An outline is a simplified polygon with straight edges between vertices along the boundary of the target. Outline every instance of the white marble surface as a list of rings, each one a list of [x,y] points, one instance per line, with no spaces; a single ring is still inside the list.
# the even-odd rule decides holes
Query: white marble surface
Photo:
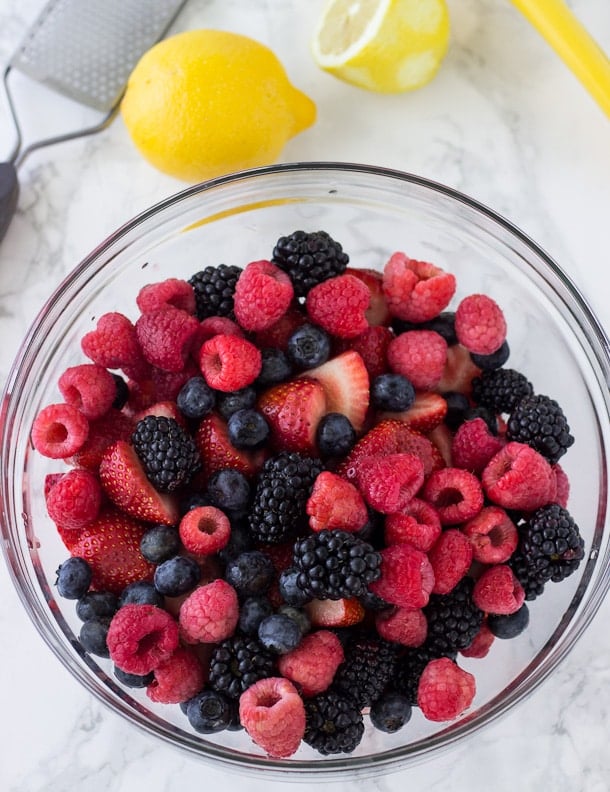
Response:
[[[247,33],[270,45],[283,61],[293,81],[317,102],[317,124],[286,147],[282,160],[347,160],[395,167],[438,180],[467,193],[505,215],[545,247],[578,284],[606,327],[610,327],[610,278],[607,273],[610,196],[610,123],[565,67],[509,3],[502,0],[450,0],[453,28],[450,52],[436,81],[417,94],[389,97],[365,94],[318,71],[310,56],[307,42],[323,0],[191,0],[173,28],[216,27]],[[0,571],[0,789],[4,792],[163,792],[223,786],[228,790],[262,790],[264,783],[220,773],[137,732],[80,689],[43,644],[25,614],[4,569]],[[153,171],[136,153],[119,118],[103,134],[34,153],[19,171],[22,185],[18,214],[0,248],[0,375],[4,381],[23,334],[43,302],[65,274],[108,233],[144,208],[184,186]],[[537,693],[485,733],[430,763],[393,775],[342,786],[353,789],[501,792],[509,791],[606,792],[610,789],[610,602],[606,602],[576,648]],[[27,135],[51,132],[72,112],[21,82],[16,86]],[[0,62],[5,62],[42,5],[41,0],[0,0]],[[610,6],[606,0],[573,0],[570,5],[610,53]],[[5,103],[1,105],[0,159],[12,148],[12,132]]]

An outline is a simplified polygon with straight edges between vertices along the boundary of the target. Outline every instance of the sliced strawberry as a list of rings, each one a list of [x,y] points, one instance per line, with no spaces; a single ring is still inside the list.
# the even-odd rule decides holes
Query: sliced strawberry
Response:
[[[307,454],[314,453],[316,448],[316,431],[319,421],[328,410],[324,388],[319,381],[305,377],[274,385],[262,394],[258,402],[258,409],[265,417],[270,427],[272,445],[283,450],[301,452]]]
[[[391,328],[379,325],[371,325],[365,332],[353,339],[339,339],[335,347],[336,353],[344,352],[350,349],[356,351],[362,358],[369,374],[370,380],[389,371],[387,359],[387,351],[390,343],[395,337]]]
[[[456,344],[448,347],[447,352],[447,358],[444,371],[441,379],[436,389],[439,393],[456,392],[462,393],[469,396],[472,390],[472,379],[480,375],[481,371],[474,363],[467,349],[459,344]]]
[[[135,426],[134,421],[123,413],[115,409],[111,409],[100,419],[90,422],[88,438],[79,451],[67,461],[74,466],[83,467],[94,471],[98,469],[104,452],[118,440],[129,441]]]
[[[335,600],[322,600],[314,599],[305,605],[304,608],[308,616],[313,627],[349,627],[363,620],[365,613],[364,607],[357,599],[343,599]]]
[[[369,376],[362,357],[355,351],[349,350],[329,360],[325,363],[313,369],[307,370],[302,376],[318,380],[322,384],[326,396],[327,412],[336,412],[345,415],[350,421],[357,433],[361,431],[365,420],[369,403]]]
[[[346,273],[356,277],[364,283],[368,288],[370,292],[370,303],[365,315],[368,321],[371,326],[382,325],[389,325],[392,318],[390,314],[382,287],[383,280],[383,276],[381,272],[371,269],[364,268],[360,269],[348,267],[345,271]]]
[[[147,478],[141,463],[133,447],[120,439],[104,453],[99,470],[100,482],[105,493],[116,506],[127,514],[137,519],[152,522],[170,525],[178,523],[179,518],[179,510],[175,499],[170,495],[159,493]]]
[[[236,449],[231,443],[228,437],[226,423],[217,413],[210,413],[201,422],[194,437],[202,460],[202,469],[197,479],[203,487],[211,474],[221,469],[231,467],[238,470],[248,477],[254,476],[260,469],[266,457],[266,452],[263,450],[254,452]]]
[[[444,464],[447,466],[452,466],[451,448],[453,440],[453,435],[450,429],[445,423],[441,423],[430,432],[426,434],[438,451],[443,460]]]
[[[415,430],[426,434],[442,423],[447,412],[447,403],[444,398],[437,393],[431,392],[418,392],[412,405],[408,410],[400,412],[383,412],[379,414],[379,418],[384,419],[388,418],[402,421]]]
[[[155,403],[134,415],[134,421],[137,422],[149,416],[164,417],[174,419],[181,427],[186,427],[186,422],[184,417],[178,408],[175,401],[161,401]]]

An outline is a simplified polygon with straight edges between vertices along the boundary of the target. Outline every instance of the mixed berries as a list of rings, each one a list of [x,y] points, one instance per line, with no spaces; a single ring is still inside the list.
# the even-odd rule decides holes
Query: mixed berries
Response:
[[[460,666],[460,657],[487,657],[495,639],[513,639],[529,626],[529,603],[576,570],[584,556],[584,542],[568,509],[569,479],[559,463],[574,441],[561,406],[520,372],[505,365],[510,356],[504,312],[490,296],[472,293],[456,299],[457,279],[435,265],[394,252],[380,271],[350,267],[348,254],[328,233],[297,231],[278,240],[268,259],[237,265],[208,266],[187,280],[172,277],[140,289],[133,319],[113,311],[102,316],[80,342],[85,361],[64,371],[57,385],[62,398],[40,410],[31,430],[32,443],[40,454],[70,466],[47,475],[44,487],[47,510],[69,555],[57,570],[57,594],[75,601],[83,650],[112,662],[116,679],[126,687],[143,688],[152,702],[180,706],[192,730],[202,734],[242,728],[265,753],[278,758],[291,756],[303,741],[324,755],[355,751],[366,725],[387,733],[406,728],[415,707],[432,722],[456,719],[473,703],[476,678]]]

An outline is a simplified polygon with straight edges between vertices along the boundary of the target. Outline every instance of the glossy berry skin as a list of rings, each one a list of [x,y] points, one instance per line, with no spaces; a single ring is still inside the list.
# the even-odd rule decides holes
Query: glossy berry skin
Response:
[[[287,349],[287,356],[294,366],[302,370],[310,369],[320,365],[327,361],[330,355],[330,340],[328,334],[318,326],[307,323],[297,328],[288,340]]]
[[[286,654],[295,648],[300,642],[302,638],[302,633],[299,625],[295,620],[284,614],[277,613],[268,617],[261,622],[258,629],[258,638],[261,644],[267,649],[277,654]]]
[[[320,420],[316,433],[316,439],[320,455],[324,457],[339,457],[343,456],[349,452],[355,444],[357,437],[354,427],[346,416],[340,413],[329,413]]]
[[[119,601],[117,596],[111,592],[103,591],[92,591],[87,593],[77,601],[75,610],[77,617],[83,622],[92,619],[98,619],[111,618],[119,607]]]
[[[297,584],[297,579],[299,575],[299,571],[293,567],[283,570],[280,574],[278,584],[279,592],[282,598],[287,605],[298,607],[302,606],[311,599]]]
[[[82,646],[88,653],[103,657],[109,657],[109,651],[106,642],[107,632],[108,634],[109,619],[91,619],[84,622],[81,627],[79,634],[79,640]]]
[[[159,565],[155,571],[154,578],[154,584],[157,591],[165,596],[175,597],[188,592],[195,587],[201,577],[201,569],[194,559],[184,556],[175,556]]]
[[[281,349],[273,347],[269,347],[261,350],[262,365],[261,370],[254,384],[259,389],[266,388],[289,379],[293,370],[292,366],[287,356]]]
[[[412,712],[411,706],[407,697],[397,692],[389,692],[372,704],[370,711],[370,716],[371,722],[376,729],[389,733],[396,732],[401,728],[410,720]]]
[[[141,675],[129,673],[124,671],[115,665],[114,670],[114,675],[121,683],[128,687],[137,689],[146,687],[154,681],[154,672],[150,672],[149,674]]]
[[[481,354],[471,353],[472,362],[479,368],[484,371],[489,371],[497,369],[503,366],[508,361],[510,354],[510,348],[506,339],[499,348],[495,352],[485,355]]]
[[[228,562],[225,574],[226,581],[242,596],[251,596],[263,594],[269,589],[275,573],[273,564],[268,555],[256,550],[241,554]]]
[[[253,637],[257,635],[259,626],[262,621],[273,613],[273,608],[269,600],[263,596],[253,596],[245,599],[241,605],[238,625],[238,629],[246,635]]]
[[[487,622],[490,630],[495,637],[502,639],[510,639],[519,635],[525,630],[529,623],[529,611],[528,606],[524,603],[516,612],[508,615],[497,615],[489,614]]]
[[[119,599],[120,608],[127,604],[148,604],[160,607],[164,607],[164,597],[160,594],[152,583],[145,581],[139,581],[128,585],[121,593]]]
[[[237,469],[226,468],[213,473],[208,482],[207,494],[215,507],[228,512],[238,512],[246,508],[250,499],[250,486],[245,476]]]
[[[228,436],[231,443],[235,448],[242,449],[257,449],[264,445],[268,438],[270,433],[270,427],[263,415],[255,409],[242,409],[232,414],[229,419],[227,425]]]
[[[196,696],[188,701],[186,705],[186,714],[189,722],[195,731],[205,734],[209,734],[222,731],[230,725],[232,718],[232,709],[229,699],[222,694],[212,690],[204,690]]]
[[[371,388],[371,397],[373,406],[380,410],[393,411],[401,411],[408,410],[411,406],[415,398],[415,390],[412,384],[407,378],[399,374],[388,373],[380,375],[373,380]]]
[[[180,541],[178,531],[172,526],[160,524],[148,529],[144,534],[140,542],[140,550],[145,559],[155,564],[159,564],[176,555],[180,548]]]
[[[57,575],[56,584],[58,592],[62,597],[69,599],[79,599],[85,595],[90,585],[92,578],[92,572],[88,563],[83,559],[79,557],[71,557],[62,563],[57,570]]]
[[[201,419],[206,415],[214,408],[216,400],[215,392],[210,388],[202,377],[193,377],[186,382],[178,393],[177,400],[177,406],[180,411],[186,418],[193,419]]]
[[[467,396],[457,391],[452,391],[442,394],[447,404],[447,412],[444,419],[445,424],[453,431],[456,431],[460,425],[464,422],[466,414],[471,407],[470,402]]]
[[[257,393],[253,386],[246,387],[226,394],[219,394],[217,400],[217,408],[224,419],[228,421],[231,416],[237,411],[254,407],[257,397]]]

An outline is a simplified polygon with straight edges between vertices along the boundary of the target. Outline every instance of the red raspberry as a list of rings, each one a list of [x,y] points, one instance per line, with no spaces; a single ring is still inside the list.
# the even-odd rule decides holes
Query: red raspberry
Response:
[[[307,318],[304,312],[300,308],[298,304],[293,304],[280,319],[267,329],[256,333],[255,338],[256,345],[261,349],[270,347],[274,347],[286,351],[289,339],[297,328],[307,322]]]
[[[137,337],[135,327],[128,318],[117,312],[110,312],[101,316],[97,323],[96,329],[86,334],[81,341],[81,347],[85,355],[95,363],[107,369],[121,369],[128,372],[135,379],[141,378],[147,370],[148,366],[143,356]]]
[[[140,290],[136,298],[137,306],[142,314],[152,312],[169,305],[170,306],[185,311],[190,314],[195,314],[196,308],[196,302],[193,288],[187,281],[176,278],[169,278],[160,282],[147,284]]]
[[[235,629],[239,616],[239,607],[237,595],[232,586],[222,579],[217,579],[205,585],[198,587],[185,599],[180,608],[179,619],[181,633],[185,641],[189,643],[211,643],[223,640],[231,635]]]
[[[194,361],[188,359],[183,370],[179,372],[171,372],[151,366],[150,377],[153,386],[152,395],[154,399],[154,403],[175,402],[178,394],[184,384],[193,377],[200,376],[200,372]]]
[[[441,533],[441,523],[437,512],[433,506],[418,498],[413,498],[401,511],[387,515],[385,519],[384,539],[386,545],[409,543],[423,552],[428,552]]]
[[[362,281],[368,287],[370,294],[369,306],[365,313],[370,326],[390,325],[391,317],[383,291],[383,277],[382,273],[376,270],[365,268],[355,268],[347,267],[344,273],[352,275]]]
[[[141,315],[136,322],[136,333],[144,356],[147,361],[158,368],[172,372],[181,372],[184,368],[199,328],[199,322],[194,316],[180,309],[169,305]]]
[[[564,508],[567,508],[570,490],[570,484],[568,476],[560,465],[557,463],[552,466],[556,486],[555,489],[555,496],[553,500]]]
[[[340,338],[353,338],[363,333],[369,325],[365,314],[369,306],[370,294],[368,287],[359,279],[350,274],[343,274],[329,279],[313,287],[308,293],[306,299],[306,309],[310,319],[331,334]]]
[[[87,439],[89,431],[89,421],[76,407],[62,403],[49,405],[41,410],[34,420],[31,432],[32,443],[38,452],[44,456],[55,459],[64,459],[78,452]]]
[[[476,476],[468,471],[453,467],[447,467],[432,472],[424,486],[422,497],[437,509],[442,525],[454,525],[472,518],[481,510],[484,500],[481,484]]]
[[[193,346],[193,351],[198,351],[204,342],[217,335],[235,335],[243,338],[244,333],[237,323],[227,317],[221,316],[212,316],[204,319],[200,323],[199,329],[196,336],[196,340]]]
[[[368,510],[361,495],[354,485],[337,475],[329,471],[324,471],[316,477],[309,499],[306,504],[306,512],[309,516],[309,526],[315,531],[338,529],[355,532],[360,530],[366,523],[368,519]]]
[[[463,299],[459,304],[456,310],[455,321],[455,331],[459,342],[472,353],[483,355],[488,355],[497,351],[506,339],[506,324],[502,310],[493,299],[483,294],[473,294]]]
[[[230,521],[224,512],[214,506],[202,506],[191,509],[181,519],[179,526],[179,535],[186,550],[197,555],[210,555],[216,553],[227,545],[231,532]]]
[[[474,560],[486,564],[492,564],[503,563],[511,557],[518,544],[518,530],[504,509],[494,506],[486,506],[473,518],[464,524],[461,529],[472,545]]]
[[[477,474],[481,473],[492,457],[503,447],[504,443],[500,438],[492,434],[486,422],[481,418],[476,418],[460,425],[455,433],[451,447],[451,457],[453,466],[465,469]]]
[[[314,696],[326,690],[332,682],[337,669],[344,659],[344,653],[341,643],[336,635],[329,630],[319,630],[305,636],[297,647],[286,654],[280,656],[278,660],[278,668],[281,674],[295,684],[303,696],[307,697]]]
[[[45,475],[43,489],[43,494],[46,502],[53,487],[64,477],[65,473],[50,473]]]
[[[304,735],[306,722],[306,717],[304,704],[295,687],[289,680],[281,677],[269,677],[258,681],[248,688],[241,696],[239,702],[239,713],[240,721],[253,741],[270,756],[277,758],[286,758],[296,752]]]
[[[447,358],[447,343],[441,335],[432,330],[413,330],[399,334],[388,346],[387,358],[391,370],[407,378],[417,390],[431,390],[437,386],[443,373]]]
[[[531,511],[548,503],[552,494],[555,479],[550,464],[543,456],[526,444],[515,442],[509,442],[493,457],[483,471],[481,478],[485,493],[492,502],[507,509]]]
[[[196,655],[191,649],[179,646],[169,658],[158,665],[154,671],[154,680],[146,687],[146,695],[154,702],[172,704],[180,703],[188,700],[201,691],[206,680],[201,663]]]
[[[358,353],[361,357],[371,380],[384,373],[388,372],[387,351],[390,343],[394,338],[394,334],[390,328],[379,325],[372,325],[361,334],[352,339],[345,339],[337,345],[337,352],[342,352],[350,349]]]
[[[452,720],[457,717],[471,705],[476,691],[475,677],[461,668],[448,657],[443,657],[429,661],[419,680],[417,696],[417,703],[426,719],[437,722]]]
[[[290,277],[281,269],[269,261],[265,260],[250,262],[241,273],[237,281],[234,296],[234,313],[239,325],[246,330],[254,332],[265,330],[275,324],[285,313],[291,304],[294,297],[294,291]]]
[[[389,612],[383,611],[375,614],[375,623],[378,634],[385,640],[409,647],[417,647],[423,644],[427,635],[427,620],[422,610],[418,608],[403,608],[399,607]]]
[[[116,384],[113,376],[108,370],[95,364],[83,364],[66,369],[59,379],[58,383],[59,389],[66,403],[70,404],[78,409],[91,421],[101,417],[111,408],[116,396]]]
[[[107,644],[111,658],[118,668],[127,673],[145,675],[156,669],[159,665],[169,659],[178,646],[179,638],[178,624],[168,612],[151,604],[127,604],[120,608],[112,618],[107,635]]]
[[[473,549],[467,537],[458,528],[451,528],[443,531],[439,538],[429,552],[428,557],[434,573],[435,582],[432,593],[443,595],[449,593],[466,574],[471,566],[473,555]]]
[[[229,392],[241,389],[253,383],[260,372],[262,363],[260,350],[249,341],[234,335],[218,334],[204,343],[199,352],[199,366],[204,377],[211,388],[225,392]]]
[[[516,612],[522,606],[525,599],[525,592],[509,565],[499,564],[486,568],[475,584],[473,590],[472,597],[474,604],[484,612],[502,615],[508,615]]]
[[[96,471],[98,468],[105,450],[119,440],[129,441],[133,432],[134,426],[133,420],[122,412],[113,408],[106,413],[103,417],[89,423],[89,431],[87,439],[78,451],[67,461],[71,464],[91,470]]]
[[[99,513],[102,499],[102,492],[98,477],[88,470],[82,469],[70,470],[59,479],[50,490],[46,498],[46,506],[50,517],[57,525],[70,530],[79,529],[96,519]]]
[[[397,606],[411,609],[424,607],[428,602],[430,594],[434,585],[434,572],[426,554],[407,544],[389,546],[381,550],[380,578],[369,585],[369,590],[389,603]]]
[[[367,503],[378,511],[388,514],[402,510],[416,494],[424,482],[424,466],[419,457],[413,454],[403,454],[399,453],[386,456],[375,456],[366,458],[361,461],[358,468],[357,479],[358,487]]]
[[[494,641],[495,637],[489,628],[486,621],[483,621],[480,629],[469,646],[459,651],[465,657],[480,659],[486,656]]]
[[[447,307],[455,291],[456,285],[455,277],[430,263],[408,258],[404,253],[398,252],[393,254],[385,266],[383,276],[383,289],[391,314],[401,319],[412,322],[422,322],[432,319]]]

